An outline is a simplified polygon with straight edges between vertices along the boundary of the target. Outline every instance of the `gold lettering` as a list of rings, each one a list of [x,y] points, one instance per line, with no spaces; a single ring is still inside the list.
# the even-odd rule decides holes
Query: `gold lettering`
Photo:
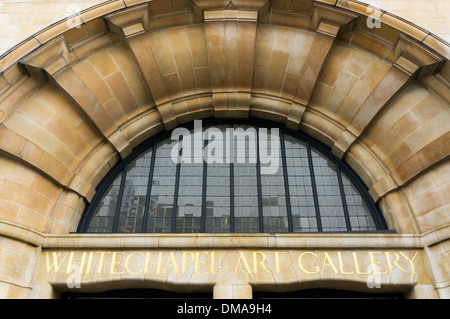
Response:
[[[324,252],[325,257],[323,262],[321,274],[325,273],[324,272],[324,269],[326,265],[327,265],[331,266],[335,274],[338,274],[338,271],[334,265],[330,257],[328,252]]]
[[[48,274],[53,267],[56,274],[56,271],[57,273],[59,269],[62,265],[69,253],[67,251],[65,254],[63,258],[59,264],[58,262],[59,258],[62,252],[57,252],[59,253],[53,252],[52,251],[53,262],[50,266],[50,260],[49,256],[50,252],[45,252],[46,262],[47,268],[47,272]]]
[[[177,274],[180,273],[175,259],[174,252],[171,251],[169,254],[169,259],[168,259],[164,268],[163,274],[165,274],[167,267],[169,264],[173,265],[174,269]]]
[[[67,274],[71,273],[72,268],[72,264],[80,264],[79,274],[82,274],[83,271],[86,254],[86,252],[83,252],[82,254],[82,258],[80,262],[77,262],[73,261],[73,257],[75,253],[76,252],[71,252],[70,255],[66,271],[66,275]]]
[[[95,252],[101,255],[100,256],[98,268],[97,273],[100,274],[101,274],[101,272],[103,267],[104,255],[106,254],[110,254],[110,252]]]
[[[298,264],[301,270],[305,272],[306,273],[310,274],[314,274],[318,272],[319,270],[319,266],[317,265],[316,264],[315,269],[316,270],[312,271],[307,270],[303,267],[302,258],[305,254],[309,254],[314,256],[317,262],[317,255],[315,253],[311,252],[303,252],[298,258]]]
[[[398,265],[397,261],[399,260],[400,256],[395,252],[385,252],[387,262],[389,270],[389,271],[392,275],[393,271],[393,269],[392,264],[396,265],[400,270],[406,273],[408,273],[408,272]],[[395,260],[392,261],[390,258],[390,256],[391,254],[395,256],[396,257]]]
[[[267,268],[265,264],[264,263],[266,260],[266,255],[262,252],[258,252],[254,251],[253,254],[253,265],[254,273],[256,274],[258,273],[257,264],[261,264],[262,268],[263,268],[267,271],[265,272],[271,273]],[[257,259],[257,255],[262,255],[262,260],[258,261]]]
[[[89,252],[89,256],[86,269],[86,274],[90,274],[91,266],[92,262],[92,258],[94,254],[93,252]]]
[[[222,274],[224,273],[224,269],[222,272],[216,272],[215,269],[215,253],[213,250],[211,253],[210,271],[211,274]]]
[[[243,264],[245,267],[248,273],[250,274],[252,273],[250,267],[246,258],[243,252],[239,252],[239,256],[240,256],[237,264],[235,268],[234,273],[236,273],[238,267],[243,261]]]
[[[415,253],[415,254],[412,259],[410,259],[402,252],[399,253],[410,263],[412,274],[415,274],[416,272],[414,264],[414,260],[418,254],[417,250]]]
[[[369,272],[362,272],[360,271],[358,262],[356,252],[352,252],[353,256],[353,258],[355,266],[356,273],[359,274],[365,275],[371,273]]]
[[[375,274],[386,274],[387,272],[387,270],[383,272],[378,272],[376,267],[374,266],[376,265],[380,266],[380,270],[381,269],[381,265],[380,261],[376,261],[375,262],[373,254],[381,254],[381,252],[371,252],[373,251],[369,252],[369,256],[371,261],[372,269],[372,273]]]
[[[353,271],[349,272],[344,270],[344,265],[342,257],[342,253],[341,252],[337,252],[338,256],[339,263],[341,274],[352,274],[355,272]]]
[[[149,264],[154,263],[158,264],[157,265],[157,274],[159,274],[161,273],[162,259],[162,253],[160,250],[158,253],[158,260],[156,261],[151,261],[149,260],[150,254],[150,252],[146,252],[145,266],[144,273],[145,274],[149,273],[148,272],[148,268]]]
[[[118,253],[124,255],[124,252],[113,252],[112,254],[112,258],[110,268],[110,274],[123,274],[123,273],[122,269],[120,272],[115,272],[114,269],[116,265],[117,264],[121,262],[122,261],[117,261],[115,260]]]
[[[181,273],[183,273],[184,275],[186,268],[186,263],[189,263],[193,261],[194,259],[194,254],[191,252],[186,252],[185,250],[182,254],[182,266]],[[186,261],[186,255],[189,254],[191,256],[189,261]]]
[[[136,254],[138,254],[144,257],[144,253],[140,252],[133,252],[129,254],[125,260],[125,267],[128,273],[135,274],[136,274],[140,273],[143,269],[143,267],[139,269],[140,270],[134,272],[129,269],[129,261],[132,256]]]
[[[270,253],[275,254],[276,271],[277,274],[281,273],[280,272],[279,255],[280,254],[286,254],[286,252],[269,252],[270,255]]]
[[[205,263],[204,259],[201,263],[199,260],[200,254],[204,253],[204,254],[208,255],[208,252],[200,252],[196,251],[195,256],[195,273],[198,274],[203,274],[208,273],[208,271],[204,272],[200,272],[199,269],[199,264],[200,264],[204,265]]]
[[[109,270],[109,274],[147,274],[151,272],[162,274],[173,272],[185,274],[193,271],[196,274],[226,274],[226,269],[222,264],[223,260],[227,255],[220,251],[207,250],[165,251],[82,251],[75,250],[71,251],[44,251],[47,273],[61,271],[68,274],[74,270],[81,274],[100,274]],[[299,251],[297,262],[300,271],[310,275],[319,274],[351,275],[392,274],[397,271],[409,274],[416,274],[415,261],[418,260],[419,252],[411,250],[399,251],[359,251],[349,251],[345,249],[337,251]],[[262,273],[281,274],[281,268],[286,269],[284,263],[291,258],[283,259],[282,255],[289,256],[287,251],[279,251],[243,250],[233,252],[232,263],[236,262],[234,272],[235,274],[239,268],[244,268],[248,274],[257,274],[262,267]],[[235,257],[238,252],[238,261]],[[350,254],[353,258],[353,267]]]

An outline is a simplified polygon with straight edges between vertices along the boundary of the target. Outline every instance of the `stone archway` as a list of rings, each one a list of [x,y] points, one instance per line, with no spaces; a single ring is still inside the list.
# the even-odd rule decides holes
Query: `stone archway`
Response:
[[[5,280],[26,297],[34,286],[28,277],[47,234],[67,234],[75,229],[86,204],[91,200],[102,177],[137,145],[149,137],[192,120],[208,117],[264,118],[306,132],[330,147],[336,155],[349,163],[369,187],[371,195],[379,204],[390,227],[401,234],[413,234],[437,244],[425,250],[436,270],[433,274],[436,288],[446,292],[445,264],[449,218],[448,205],[449,103],[449,47],[431,35],[387,13],[381,20],[381,30],[370,29],[364,24],[368,17],[365,5],[352,1],[333,3],[326,1],[240,1],[229,6],[229,1],[158,1],[111,1],[81,12],[81,25],[70,28],[62,21],[36,34],[0,59],[1,82],[0,87],[0,211],[4,240],[10,247],[21,246],[4,252],[4,256],[25,255],[26,274],[13,275],[14,271],[5,269]]]

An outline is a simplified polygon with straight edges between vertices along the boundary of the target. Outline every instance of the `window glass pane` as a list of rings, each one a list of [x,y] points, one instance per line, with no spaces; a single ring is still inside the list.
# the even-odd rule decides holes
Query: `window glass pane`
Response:
[[[225,137],[226,127],[230,126],[218,125],[208,129],[206,137],[208,144],[205,150],[205,158],[207,161],[207,176],[205,220],[205,232],[210,233],[227,233],[231,231],[230,218],[230,175],[231,165],[225,160],[226,150]]]
[[[298,139],[288,135],[285,135],[285,148],[286,154],[287,172],[289,184],[290,201],[292,216],[293,232],[315,232],[318,230],[317,225],[316,213],[314,203],[313,193],[306,144]]]
[[[112,232],[113,225],[114,221],[120,188],[122,173],[120,173],[114,180],[106,190],[104,196],[100,200],[92,217],[89,224],[88,232],[101,233],[108,233]]]
[[[244,233],[248,233],[259,232],[259,217],[258,202],[257,179],[256,152],[256,130],[253,126],[243,125],[234,125],[233,127],[235,134],[233,145],[234,179],[234,222],[235,232]]]
[[[151,164],[152,151],[150,150],[142,154],[135,160],[131,162],[128,166],[124,190],[118,223],[118,227],[117,232],[124,233],[142,232],[142,225],[144,213],[146,196],[147,194],[148,181]]]
[[[183,148],[190,147],[191,151],[192,151],[191,156],[185,158],[180,165],[180,174],[178,194],[176,221],[176,227],[175,231],[181,233],[195,233],[201,231],[202,195],[203,175],[203,160],[195,164],[193,152],[195,152],[193,147],[195,144],[194,139],[199,140],[201,146],[203,145],[202,134],[193,134],[193,129],[189,138],[186,140],[187,144],[183,144]]]
[[[320,214],[323,231],[347,231],[347,230],[339,185],[335,164],[321,153],[313,148],[311,148],[311,153],[314,171]]]
[[[147,223],[147,232],[163,233],[172,231],[172,223],[174,196],[176,172],[176,163],[171,158],[172,147],[179,142],[168,139],[159,143],[158,143],[156,152],[155,161],[154,174],[153,172],[151,195]]]
[[[284,175],[281,156],[280,141],[279,135],[273,132],[268,130],[266,135],[260,129],[259,140],[259,145],[261,168],[261,188],[262,198],[263,220],[263,226],[264,232],[273,233],[288,232],[288,224]],[[264,171],[263,167],[265,163],[273,169]],[[268,161],[264,157],[271,158]],[[264,144],[268,145],[265,148]],[[266,148],[267,152],[263,149]]]
[[[342,180],[344,189],[345,197],[350,219],[351,229],[355,231],[376,230],[376,227],[372,216],[370,211],[362,197],[357,189],[346,175],[341,171]]]
[[[203,231],[207,233],[257,233],[261,231],[268,233],[290,232],[290,225],[293,232],[319,232],[319,220],[321,225],[320,231],[330,232],[357,231],[372,231],[377,229],[373,216],[378,213],[363,197],[365,191],[355,187],[353,176],[347,175],[341,169],[347,172],[345,164],[339,164],[339,171],[326,150],[322,152],[310,145],[317,145],[314,141],[304,142],[294,133],[283,132],[286,168],[283,167],[283,157],[279,130],[272,128],[260,128],[256,132],[256,125],[234,124],[211,125],[197,133],[181,128],[187,145],[168,138],[157,143],[155,149],[151,148],[122,164],[127,169],[125,177],[121,171],[109,186],[102,186],[104,193],[94,200],[97,205],[90,218],[89,225],[81,231],[96,233],[112,232],[116,220],[118,233],[136,233],[142,231],[152,233],[198,233]],[[183,153],[178,162],[171,157],[182,150]],[[147,221],[143,221],[148,201]],[[289,202],[286,197],[286,185],[289,191]],[[200,146],[204,148],[201,153],[195,148]],[[123,197],[118,199],[122,185]],[[153,174],[149,182],[153,164]],[[152,153],[155,160],[152,164]]]

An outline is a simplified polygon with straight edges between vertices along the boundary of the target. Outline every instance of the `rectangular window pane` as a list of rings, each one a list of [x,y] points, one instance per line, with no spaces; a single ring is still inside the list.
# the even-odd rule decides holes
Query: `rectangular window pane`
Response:
[[[322,228],[323,231],[347,231],[347,228],[345,220],[343,206],[335,164],[315,149],[311,148],[311,154],[313,163],[316,186],[319,205]]]
[[[235,232],[242,233],[254,233],[259,232],[259,220],[258,201],[257,178],[256,153],[256,131],[253,126],[239,125],[233,125],[235,132],[242,134],[245,130],[245,135],[238,135],[234,138],[233,149],[234,154],[233,158],[234,166],[234,226]]]
[[[171,160],[171,151],[177,142],[168,140],[158,143],[156,153],[154,170],[152,182],[151,196],[150,200],[147,224],[147,232],[164,233],[172,232],[172,226],[173,208],[175,184],[176,172],[176,162]]]
[[[306,144],[293,137],[285,134],[285,144],[287,171],[289,186],[290,200],[292,215],[293,232],[317,232],[318,230],[312,187]]]
[[[99,233],[110,233],[112,232],[115,215],[122,176],[121,172],[114,180],[111,184],[106,191],[104,196],[99,202],[89,224],[88,232]]]
[[[128,166],[124,190],[118,223],[117,233],[133,233],[142,231],[142,227],[145,205],[145,201],[147,193],[148,181],[151,164],[152,151],[149,151],[139,156],[136,160],[131,162]]]
[[[176,232],[183,233],[195,233],[201,231],[202,194],[203,174],[203,163],[183,163],[182,161],[180,171],[180,177],[178,195],[176,227]]]
[[[228,233],[231,231],[230,216],[231,205],[230,204],[231,199],[230,188],[230,175],[231,165],[225,161],[226,152],[225,135],[226,125],[218,125],[214,128],[221,129],[212,133],[210,130],[206,137],[209,147],[206,148],[207,172],[205,222],[205,232],[210,233]]]
[[[284,175],[283,171],[279,135],[271,134],[273,132],[268,130],[266,134],[259,134],[259,145],[261,168],[261,185],[263,216],[263,224],[264,232],[271,233],[289,232],[288,224]],[[270,166],[270,170],[263,170],[263,163],[267,165],[266,167]],[[266,150],[263,150],[264,144],[266,145]]]
[[[352,231],[376,230],[376,226],[373,219],[369,209],[361,196],[356,188],[347,176],[342,172],[341,173],[342,179],[347,207],[348,209],[351,227]]]

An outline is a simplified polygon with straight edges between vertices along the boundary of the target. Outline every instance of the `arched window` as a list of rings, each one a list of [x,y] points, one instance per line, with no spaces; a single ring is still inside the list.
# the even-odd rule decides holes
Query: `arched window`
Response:
[[[96,195],[84,213],[77,232],[94,233],[300,233],[323,232],[368,232],[386,230],[386,225],[379,209],[368,194],[366,187],[349,166],[334,156],[327,147],[307,135],[260,121],[198,121],[148,140],[134,150],[132,155],[117,165],[98,186]]]

